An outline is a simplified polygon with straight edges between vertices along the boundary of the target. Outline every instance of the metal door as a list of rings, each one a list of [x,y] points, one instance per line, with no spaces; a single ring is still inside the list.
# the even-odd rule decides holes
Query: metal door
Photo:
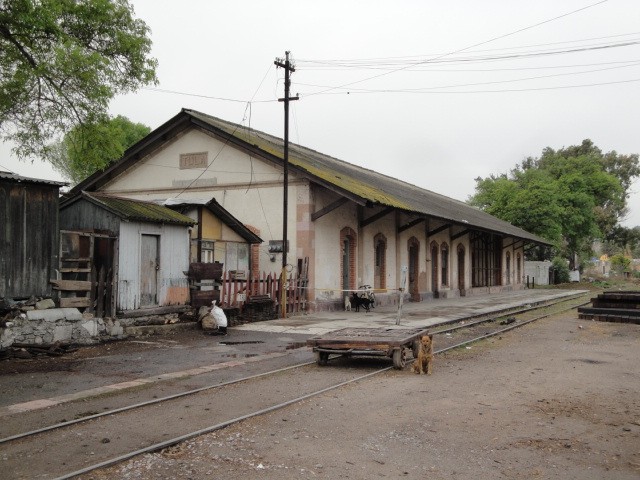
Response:
[[[158,305],[158,271],[160,267],[159,250],[159,236],[155,235],[147,235],[143,234],[141,237],[141,266],[140,289],[140,306],[145,307]]]

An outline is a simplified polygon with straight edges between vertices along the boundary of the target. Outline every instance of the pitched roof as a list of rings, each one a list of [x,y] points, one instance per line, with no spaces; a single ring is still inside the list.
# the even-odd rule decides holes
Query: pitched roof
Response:
[[[292,171],[340,194],[362,205],[393,207],[419,216],[433,217],[450,223],[501,234],[541,244],[550,244],[548,241],[465,203],[368,169],[341,160],[293,143],[289,143],[289,165]],[[167,139],[170,133],[183,130],[192,126],[197,126],[225,138],[230,145],[236,145],[276,162],[282,162],[284,155],[284,142],[281,138],[193,110],[183,109],[180,113],[128,150],[123,158],[106,169],[93,175],[72,189],[95,189],[117,176],[140,157],[144,149]]]
[[[183,207],[199,206],[206,207],[215,215],[227,226],[250,244],[258,244],[264,242],[261,238],[250,230],[227,210],[223,207],[213,198],[211,200],[201,202],[190,200],[185,200],[169,199],[163,202],[164,205],[175,210],[184,211]]]
[[[155,203],[112,196],[93,192],[92,193],[82,192],[81,194],[74,197],[63,202],[60,207],[62,209],[75,202],[81,199],[85,199],[98,206],[110,212],[124,220],[133,221],[191,226],[196,223],[193,219],[164,206]]]

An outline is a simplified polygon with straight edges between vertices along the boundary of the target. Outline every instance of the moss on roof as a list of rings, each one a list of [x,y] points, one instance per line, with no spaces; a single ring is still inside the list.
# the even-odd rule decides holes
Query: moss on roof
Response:
[[[341,170],[332,167],[326,160],[327,156],[295,144],[290,143],[289,154],[289,163],[326,182],[371,202],[408,210],[412,210],[411,206],[399,198],[356,176],[362,173],[363,169],[355,169],[353,173],[349,172],[347,167],[355,167],[332,157],[331,161],[343,163]],[[284,158],[284,149],[282,140],[264,133],[248,129],[241,126],[229,124],[214,117],[191,111],[191,114],[219,128],[227,133],[268,153],[278,158]],[[321,154],[325,159],[318,158]]]
[[[548,241],[465,203],[382,174],[366,168],[361,167],[290,142],[289,147],[289,163],[300,171],[308,173],[311,179],[322,184],[335,186],[337,191],[348,192],[354,198],[358,198],[366,202],[397,208],[423,216],[428,216],[464,225],[549,245]],[[248,145],[280,159],[284,158],[284,143],[282,139],[266,133],[254,130],[191,109],[182,109],[184,113],[204,123],[203,128],[209,128],[223,132]]]
[[[118,197],[101,194],[82,192],[84,197],[105,208],[121,218],[132,221],[141,221],[153,223],[160,223],[182,225],[188,226],[196,223],[193,219],[164,206],[149,202]]]

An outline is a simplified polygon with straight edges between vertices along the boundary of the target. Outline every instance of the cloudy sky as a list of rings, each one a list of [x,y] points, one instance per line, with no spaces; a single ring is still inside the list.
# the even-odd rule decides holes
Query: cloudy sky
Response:
[[[137,16],[149,24],[160,84],[114,100],[110,111],[156,128],[185,106],[282,137],[283,121],[283,71],[272,62],[289,50],[296,69],[292,77],[292,94],[301,96],[291,107],[291,140],[343,160],[390,175],[459,200],[466,200],[474,191],[476,177],[504,173],[528,156],[539,156],[546,146],[556,149],[590,139],[605,152],[640,153],[640,2],[636,0],[483,0],[414,0],[234,1],[186,0],[169,3],[146,0],[131,0]],[[11,157],[6,144],[0,152],[0,165],[22,175],[54,179],[61,178],[46,165],[20,162]],[[630,202],[631,212],[624,225],[640,225],[640,182],[636,182]]]

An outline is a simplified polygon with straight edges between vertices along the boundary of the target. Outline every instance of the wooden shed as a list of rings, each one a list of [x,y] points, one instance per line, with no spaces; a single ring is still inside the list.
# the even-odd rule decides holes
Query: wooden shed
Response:
[[[20,299],[35,296],[50,296],[52,291],[49,281],[55,273],[58,263],[58,221],[59,189],[66,183],[30,178],[6,172],[0,172],[0,298]]]
[[[61,203],[60,222],[62,240],[61,260],[64,266],[63,273],[71,280],[92,281],[92,292],[101,285],[99,270],[104,270],[105,286],[101,294],[91,293],[99,304],[104,299],[104,316],[133,316],[178,310],[189,302],[189,289],[186,273],[189,267],[190,228],[196,223],[190,218],[158,204],[116,197],[102,194],[83,192]],[[84,302],[95,305],[95,301],[87,301],[88,295],[81,295],[76,292],[76,299],[70,303]],[[114,287],[110,298],[103,299],[109,292],[109,284]]]

